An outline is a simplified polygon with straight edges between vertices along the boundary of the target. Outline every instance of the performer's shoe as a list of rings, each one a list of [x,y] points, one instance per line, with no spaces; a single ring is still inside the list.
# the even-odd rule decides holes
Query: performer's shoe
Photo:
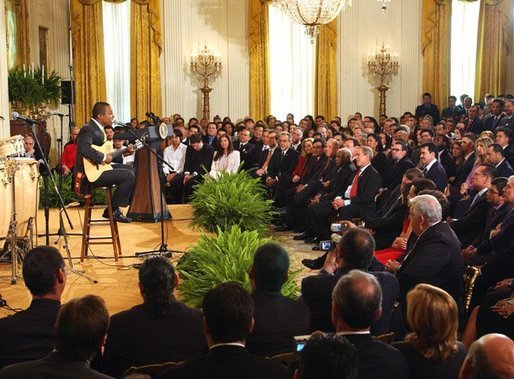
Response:
[[[130,223],[132,220],[124,215],[123,214],[119,208],[117,208],[113,210],[113,218],[118,222],[126,223]],[[105,209],[102,216],[105,218],[109,218],[108,211],[108,209]]]
[[[303,259],[301,263],[308,268],[312,270],[317,270],[322,268],[324,264],[327,254],[326,252],[325,254],[315,259]]]

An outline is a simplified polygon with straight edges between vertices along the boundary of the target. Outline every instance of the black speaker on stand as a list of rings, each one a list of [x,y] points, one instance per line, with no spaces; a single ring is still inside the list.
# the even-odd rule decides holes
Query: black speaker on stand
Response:
[[[61,104],[66,105],[70,105],[75,104],[75,96],[72,95],[75,93],[75,82],[70,80],[62,80],[61,83]]]

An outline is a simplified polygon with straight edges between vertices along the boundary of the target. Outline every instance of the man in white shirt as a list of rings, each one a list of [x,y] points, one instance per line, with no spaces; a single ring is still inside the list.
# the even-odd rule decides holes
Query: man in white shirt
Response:
[[[178,174],[182,173],[184,167],[185,157],[187,146],[181,142],[183,137],[182,132],[178,129],[174,129],[174,133],[171,139],[171,145],[165,148],[163,154],[163,158],[165,162],[170,165],[163,164],[163,171],[166,177],[166,182],[170,183],[173,178]]]

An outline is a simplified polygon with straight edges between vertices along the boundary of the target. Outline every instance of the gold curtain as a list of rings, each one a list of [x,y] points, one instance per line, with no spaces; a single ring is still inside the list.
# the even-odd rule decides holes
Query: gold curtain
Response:
[[[16,66],[29,65],[30,59],[29,29],[27,5],[27,0],[7,0],[5,4],[5,14],[7,23],[7,43],[9,62],[9,68]],[[14,14],[13,20],[9,20],[8,16],[8,11]],[[11,53],[13,48],[15,50],[14,55]],[[10,45],[14,43],[14,47]]]
[[[250,0],[249,29],[249,49],[250,71],[250,91],[249,95],[250,109],[250,116],[256,119],[264,119],[270,112],[270,90],[269,75],[268,20],[268,6],[265,1],[257,0]]]
[[[314,106],[314,111],[316,115],[324,115],[328,121],[337,115],[337,107],[338,103],[337,92],[337,68],[336,64],[337,38],[337,21],[335,20],[330,23],[321,27],[317,42],[316,51],[316,60]]]
[[[102,4],[101,0],[71,0],[73,60],[75,85],[75,119],[77,126],[81,126],[90,119],[92,106],[98,101],[105,101],[106,97],[106,88],[104,54],[103,32],[102,19]]]
[[[160,56],[162,47],[161,36],[160,13],[160,4],[159,0],[132,0],[131,7],[131,96],[131,115],[140,119],[145,119],[144,113],[151,111],[159,115],[161,114],[162,104],[162,100],[160,78]]]
[[[435,104],[442,108],[446,106],[447,100],[450,89],[450,60],[451,56],[450,51],[451,15],[451,0],[423,0],[422,21],[422,44],[423,66],[423,82],[422,80],[423,92],[431,92]]]
[[[487,92],[496,95],[503,94],[506,88],[505,85],[507,68],[507,55],[510,54],[511,47],[512,31],[510,15],[512,11],[511,6],[511,0],[481,0],[479,22],[475,79],[475,98],[477,101],[483,98]]]

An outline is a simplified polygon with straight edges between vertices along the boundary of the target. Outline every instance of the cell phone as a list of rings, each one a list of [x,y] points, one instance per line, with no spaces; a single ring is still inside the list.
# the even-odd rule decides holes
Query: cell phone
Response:
[[[299,336],[295,336],[294,339],[296,347],[296,352],[301,352],[303,349],[306,343],[310,337],[310,335],[303,335]]]
[[[332,241],[330,240],[326,240],[324,241],[320,241],[319,246],[322,251],[329,251],[331,249],[332,245]]]

